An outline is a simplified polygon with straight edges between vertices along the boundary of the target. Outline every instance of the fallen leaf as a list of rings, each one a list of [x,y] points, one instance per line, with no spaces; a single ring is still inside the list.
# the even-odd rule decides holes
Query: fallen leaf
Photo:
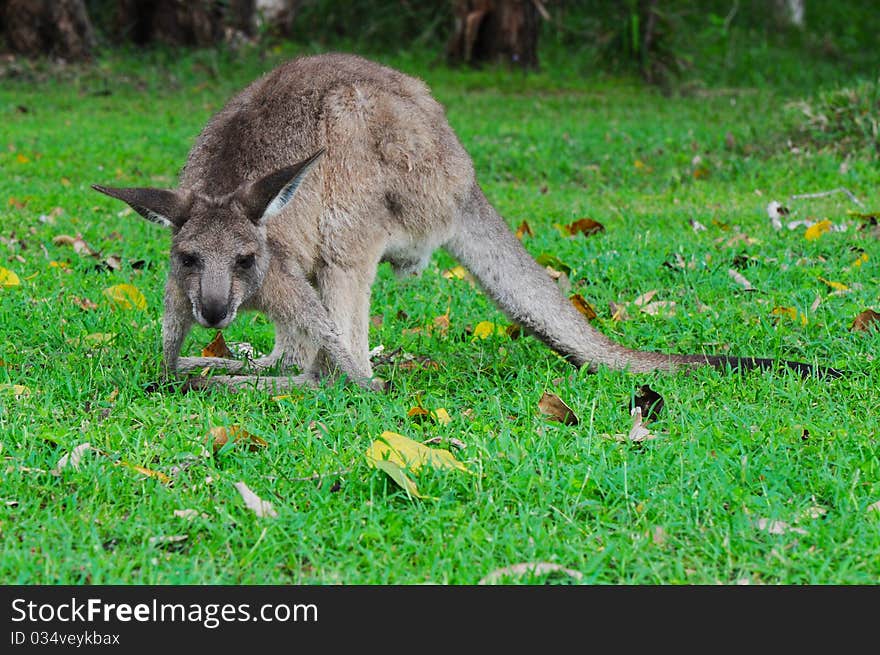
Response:
[[[413,472],[417,472],[425,465],[436,470],[459,470],[465,472],[471,472],[447,450],[429,448],[402,435],[388,431],[384,431],[379,438],[372,443],[366,453],[368,463],[375,466],[377,462],[390,461]]]
[[[271,503],[263,500],[258,496],[242,481],[233,484],[239,492],[247,508],[253,511],[257,516],[262,518],[269,517],[274,518],[278,516]]]
[[[807,534],[807,531],[801,528],[791,526],[785,522],[764,518],[760,518],[755,522],[756,527],[760,530],[768,532],[769,534],[780,535],[791,532],[799,534]]]
[[[0,391],[12,394],[17,399],[31,395],[31,391],[29,387],[19,384],[0,384]]]
[[[566,264],[556,256],[548,253],[542,253],[536,257],[537,263],[543,267],[549,267],[558,272],[565,273],[566,275],[570,275],[572,270],[571,267]]]
[[[704,225],[695,219],[690,219],[689,223],[694,233],[698,233],[702,231],[706,231],[708,229]]]
[[[663,546],[667,540],[668,536],[665,530],[660,526],[655,526],[650,533],[652,543],[657,546]]]
[[[563,401],[555,394],[545,391],[537,404],[540,413],[546,416],[551,420],[560,422],[566,425],[579,425],[579,419],[575,412]]]
[[[449,437],[451,438],[446,439],[450,446],[454,447],[460,450],[466,449],[466,444],[462,441],[453,437]],[[438,445],[442,443],[445,438],[440,436],[435,436],[421,442],[425,445]]]
[[[819,239],[823,234],[830,231],[833,225],[831,221],[826,219],[813,224],[807,228],[804,235],[805,239],[810,241]]]
[[[638,296],[632,303],[636,306],[640,307],[648,303],[658,292],[657,290],[652,290]]]
[[[198,510],[192,509],[177,509],[179,510],[174,510],[173,515],[176,517],[182,518],[185,520],[193,520],[201,516],[207,519],[207,515],[201,514]]]
[[[233,358],[233,354],[229,349],[225,341],[222,331],[218,330],[214,338],[201,352],[201,357],[214,357],[228,359]]]
[[[205,438],[205,443],[211,442],[213,451],[215,453],[225,446],[231,438],[234,443],[246,443],[249,451],[255,452],[268,446],[268,442],[258,436],[254,435],[237,425],[232,425],[227,428],[222,426],[216,426],[211,428]]]
[[[137,472],[145,476],[155,478],[164,484],[168,484],[172,482],[171,478],[163,473],[146,468],[138,465],[132,464],[124,460],[120,460],[116,464]]]
[[[755,289],[750,282],[741,274],[737,271],[733,269],[729,269],[728,272],[729,276],[737,283],[741,285],[747,292]]]
[[[581,218],[565,226],[566,232],[570,235],[575,235],[579,233],[589,236],[601,232],[605,231],[604,225],[590,218]]]
[[[871,511],[880,513],[880,500],[878,500],[867,507],[867,511]]]
[[[107,288],[102,293],[107,297],[118,307],[122,309],[137,309],[141,310],[145,309],[147,305],[146,300],[142,293],[135,287],[129,284],[120,284]]]
[[[16,273],[0,266],[0,287],[11,287],[20,285],[20,279]]]
[[[86,311],[92,311],[97,309],[98,305],[89,299],[72,296],[71,301],[77,306]]]
[[[799,316],[802,325],[808,325],[808,320],[806,315],[799,312],[795,307],[790,307],[776,306],[771,311],[771,315],[776,316],[787,316],[793,321],[797,321]]]
[[[72,246],[74,252],[83,256],[94,257],[100,257],[100,254],[89,246],[79,233],[74,237],[67,235],[58,235],[52,238],[52,243],[55,245],[67,245]]]
[[[853,263],[852,265],[855,267],[860,267],[869,260],[869,255],[865,252],[861,252]]]
[[[522,240],[525,235],[533,236],[533,232],[530,226],[527,221],[523,220],[516,230],[515,234],[516,238]]]
[[[835,290],[842,291],[848,291],[849,287],[842,283],[825,279],[819,276],[817,279],[831,288]]]
[[[613,321],[625,321],[630,319],[626,307],[626,303],[620,303],[620,304],[610,301],[609,305]]]
[[[422,494],[419,490],[416,484],[406,473],[405,469],[395,462],[383,460],[377,460],[371,464],[376,468],[386,473],[396,484],[407,492],[411,496],[422,499],[428,499],[432,498]]]
[[[495,570],[483,577],[478,583],[478,585],[489,585],[496,584],[508,578],[539,577],[553,573],[560,573],[579,581],[583,578],[583,574],[578,571],[566,568],[558,564],[547,562],[524,562]]]
[[[646,384],[640,386],[633,399],[633,407],[639,407],[645,421],[649,421],[657,419],[665,404],[663,397],[648,385]]]
[[[448,412],[445,408],[438,408],[431,413],[438,424],[444,425],[448,425],[451,421],[451,417]]]
[[[581,294],[575,294],[570,297],[570,301],[579,312],[589,321],[596,319],[597,315],[592,305],[585,300]]]
[[[64,455],[58,460],[55,467],[51,472],[57,475],[66,468],[78,469],[79,465],[84,453],[91,449],[90,443],[86,442],[76,446],[71,452]]]
[[[655,439],[656,438],[643,424],[643,420],[641,407],[635,406],[632,410],[631,414],[633,418],[633,423],[630,431],[627,437],[629,441],[638,442]]]
[[[643,313],[654,316],[660,315],[669,316],[674,316],[676,311],[676,303],[673,301],[653,301],[641,307],[640,311]]]
[[[442,335],[446,334],[450,325],[450,316],[448,310],[447,313],[443,315],[438,316],[433,319],[433,329],[437,332]]]
[[[772,227],[777,230],[782,229],[782,223],[781,218],[790,214],[790,210],[782,205],[777,201],[771,201],[767,207],[767,213],[771,221]]]
[[[441,272],[442,277],[449,279],[458,279],[467,281],[472,285],[476,282],[472,276],[463,266],[459,265]]]
[[[489,321],[482,321],[473,328],[473,339],[486,339],[494,335],[507,336],[506,328]]]
[[[867,309],[856,316],[851,327],[851,331],[867,331],[873,327],[876,328],[880,328],[880,313],[877,312],[871,309]]]

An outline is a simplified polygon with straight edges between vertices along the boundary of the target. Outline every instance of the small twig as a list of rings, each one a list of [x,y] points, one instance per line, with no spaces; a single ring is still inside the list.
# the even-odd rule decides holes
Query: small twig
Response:
[[[827,191],[794,195],[789,197],[794,200],[801,199],[808,199],[824,197],[837,193],[843,193],[853,202],[860,207],[864,208],[864,204],[850,191],[844,187],[840,187]]]

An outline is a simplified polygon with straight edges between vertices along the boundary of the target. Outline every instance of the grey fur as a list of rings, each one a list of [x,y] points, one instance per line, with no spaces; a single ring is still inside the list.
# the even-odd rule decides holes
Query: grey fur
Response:
[[[215,376],[212,381],[230,385],[255,384],[276,389],[299,384],[311,384],[337,369],[361,385],[374,387],[367,340],[371,288],[379,262],[388,261],[400,275],[421,272],[435,249],[443,246],[471,271],[504,312],[577,366],[652,371],[709,364],[751,367],[767,361],[644,352],[625,348],[599,333],[581,316],[519,242],[482,193],[469,158],[424,82],[353,55],[330,54],[295,59],[273,70],[243,90],[209,121],[191,150],[177,190],[94,188],[127,202],[150,219],[164,218],[173,230],[170,273],[166,285],[163,330],[163,358],[169,370],[188,371],[207,365],[242,374],[244,363],[214,358],[179,358],[180,347],[193,322],[223,329],[242,308],[264,312],[276,325],[276,344],[270,356],[252,363],[258,374]],[[258,372],[279,362],[283,372],[296,365],[303,373],[297,377],[264,377]]]

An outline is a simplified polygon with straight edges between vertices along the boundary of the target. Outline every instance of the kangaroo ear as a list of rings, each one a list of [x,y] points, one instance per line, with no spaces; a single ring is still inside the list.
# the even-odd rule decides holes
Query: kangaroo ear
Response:
[[[189,203],[181,193],[171,190],[151,188],[115,188],[98,185],[91,185],[94,190],[128,203],[132,208],[145,218],[151,221],[167,227],[179,228],[186,222],[188,215]]]
[[[236,193],[239,200],[245,208],[249,219],[257,225],[270,217],[280,213],[285,206],[292,198],[308,172],[324,153],[323,148],[310,157],[296,164],[275,171],[255,181],[241,186]]]

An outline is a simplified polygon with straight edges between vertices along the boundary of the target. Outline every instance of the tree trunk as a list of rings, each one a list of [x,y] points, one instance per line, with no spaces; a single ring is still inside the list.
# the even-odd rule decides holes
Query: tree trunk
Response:
[[[231,37],[230,30],[251,36],[255,31],[255,0],[118,0],[115,20],[118,34],[141,45],[156,41],[176,46],[208,47]]]
[[[539,8],[544,9],[539,0],[455,0],[453,10],[455,21],[453,34],[447,46],[447,57],[452,64],[463,62],[476,65],[486,62],[502,62],[527,69],[538,69],[537,45],[539,28]]]
[[[2,19],[5,29],[7,43],[12,51],[29,57],[47,55],[67,60],[82,60],[90,58],[95,44],[94,31],[83,0],[8,0],[5,4],[5,10]]]

